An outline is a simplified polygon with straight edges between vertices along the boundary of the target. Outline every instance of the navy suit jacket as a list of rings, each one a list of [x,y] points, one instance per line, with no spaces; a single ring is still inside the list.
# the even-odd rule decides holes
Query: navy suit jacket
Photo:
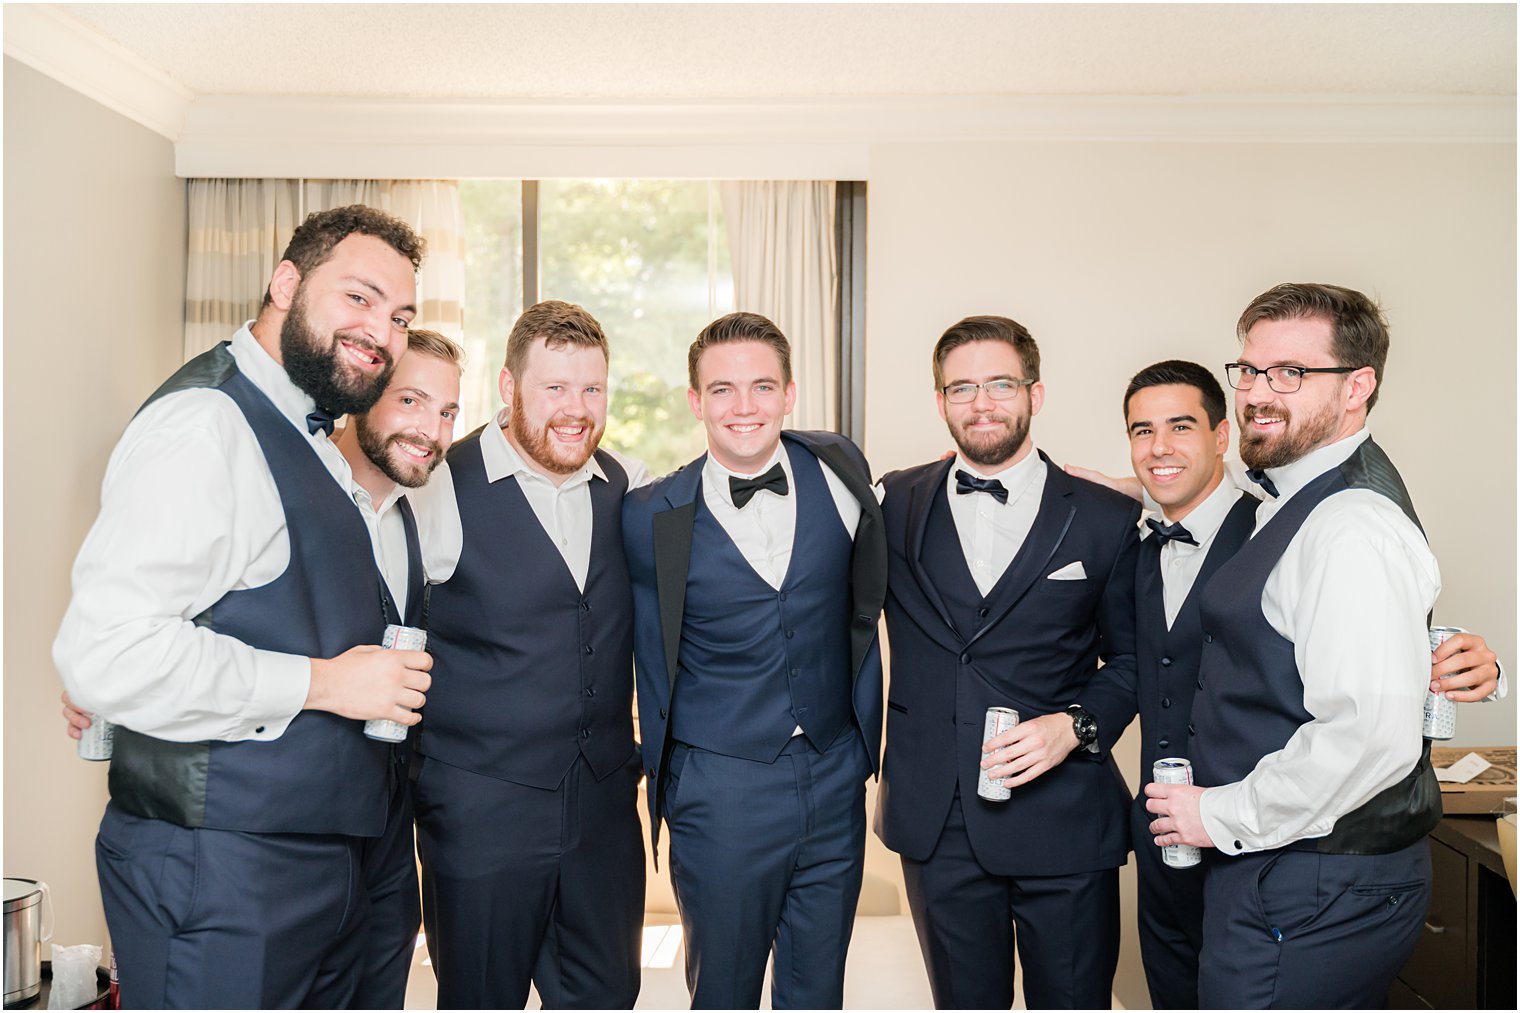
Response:
[[[651,484],[629,492],[623,503],[623,538],[633,590],[635,614],[635,661],[640,735],[651,818],[651,841],[658,848],[665,763],[670,747],[668,714],[676,677],[694,521],[706,455]],[[874,770],[878,767],[882,721],[882,677],[877,628],[886,589],[887,565],[881,511],[870,485],[870,469],[862,453],[846,438],[829,432],[783,431],[782,440],[802,446],[829,467],[859,501],[863,511],[854,538],[851,579],[852,606],[851,657],[854,714]]]
[[[889,848],[915,860],[927,859],[935,848],[959,783],[968,836],[980,864],[994,875],[1062,875],[1122,866],[1128,849],[1128,791],[1109,751],[1135,710],[1135,575],[1140,507],[1119,493],[1068,475],[1042,454],[1047,466],[1044,491],[1032,529],[988,603],[989,615],[969,638],[957,632],[943,598],[925,571],[923,552],[931,502],[944,493],[953,458],[886,475],[883,508],[889,555],[889,593],[885,609],[891,658],[885,755],[875,830]],[[988,802],[975,795],[985,713],[989,706],[1012,706],[1024,719],[1061,711],[1079,702],[1098,718],[1100,753],[1074,752],[1062,764],[1014,791],[1007,802]],[[1087,577],[1081,580],[1049,580],[1048,575],[1079,561]]]

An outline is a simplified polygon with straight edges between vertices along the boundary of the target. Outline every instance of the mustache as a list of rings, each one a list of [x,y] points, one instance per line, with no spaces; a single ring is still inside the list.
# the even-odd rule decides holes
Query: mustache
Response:
[[[442,455],[442,445],[436,441],[418,433],[394,433],[388,439],[386,443],[405,442],[426,450],[433,454],[435,458]]]
[[[1244,409],[1244,421],[1249,422],[1259,418],[1288,420],[1291,414],[1280,409],[1261,411],[1254,405],[1246,405]]]
[[[345,331],[337,331],[333,333],[336,338],[356,347],[363,351],[376,357],[387,367],[393,365],[393,358],[389,351],[374,344],[371,340],[364,336]]]

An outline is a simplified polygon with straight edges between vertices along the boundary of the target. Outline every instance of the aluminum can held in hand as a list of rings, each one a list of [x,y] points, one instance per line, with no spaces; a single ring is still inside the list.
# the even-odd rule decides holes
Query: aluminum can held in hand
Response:
[[[1453,738],[1455,731],[1457,705],[1455,701],[1446,698],[1442,693],[1428,691],[1424,703],[1422,733],[1426,739],[1443,740]],[[1432,627],[1429,631],[1429,643],[1432,653],[1444,642],[1463,630],[1451,627]]]
[[[1191,764],[1187,758],[1163,758],[1153,763],[1153,782],[1160,784],[1193,784]],[[1195,846],[1178,844],[1162,847],[1164,864],[1173,868],[1188,868],[1198,865],[1201,861],[1201,849]]]
[[[96,714],[91,714],[91,725],[83,730],[78,741],[78,757],[90,761],[108,761],[113,757],[114,725]]]
[[[1018,711],[1004,707],[989,707],[986,714],[984,728],[983,745],[995,736],[1016,726],[1019,721]],[[1002,784],[1001,780],[991,780],[986,769],[979,769],[977,793],[979,797],[991,801],[1007,801],[1011,795],[1010,790]]]
[[[414,651],[426,650],[427,634],[423,629],[392,624],[387,626],[381,644],[382,648]],[[383,719],[372,719],[365,722],[364,734],[371,739],[393,743],[400,743],[406,739],[408,727],[397,722]]]

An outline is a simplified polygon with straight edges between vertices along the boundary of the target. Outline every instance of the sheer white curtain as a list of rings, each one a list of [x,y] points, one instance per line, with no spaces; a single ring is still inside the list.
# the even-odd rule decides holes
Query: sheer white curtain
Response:
[[[736,309],[759,313],[774,321],[790,341],[798,396],[790,424],[799,429],[839,430],[837,312],[838,270],[835,247],[835,184],[831,181],[742,181],[722,184],[721,192],[731,254]]]
[[[369,205],[408,222],[427,242],[427,254],[418,278],[419,313],[414,326],[436,330],[458,341],[462,339],[462,309],[464,298],[463,223],[456,181],[264,180],[193,179],[189,181],[189,218],[184,349],[186,360],[228,337],[245,321],[257,315],[267,283],[296,225],[309,212],[358,203]]]

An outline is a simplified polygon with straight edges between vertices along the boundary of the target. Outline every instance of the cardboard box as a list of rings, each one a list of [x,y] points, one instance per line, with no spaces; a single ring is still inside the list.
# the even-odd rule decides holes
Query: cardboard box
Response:
[[[1516,747],[1432,747],[1432,765],[1445,768],[1470,752],[1476,753],[1491,765],[1472,780],[1464,784],[1440,783],[1444,814],[1501,814],[1506,811],[1505,800],[1516,796]]]

